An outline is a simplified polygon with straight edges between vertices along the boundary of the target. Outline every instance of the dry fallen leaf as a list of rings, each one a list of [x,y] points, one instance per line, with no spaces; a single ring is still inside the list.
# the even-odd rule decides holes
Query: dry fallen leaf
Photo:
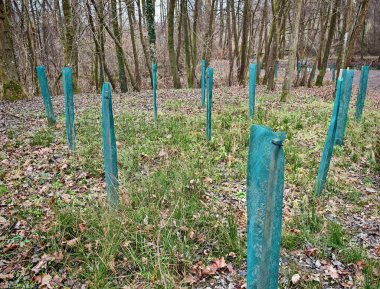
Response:
[[[8,274],[0,274],[0,280],[2,280],[13,279],[14,275],[10,273]]]
[[[46,274],[44,274],[41,281],[41,286],[45,286],[44,285],[49,287],[51,285],[49,284],[52,278],[50,275]]]
[[[341,282],[340,285],[346,288],[352,288],[353,284],[353,282],[351,281],[347,281],[349,282]]]
[[[161,158],[165,158],[169,156],[168,155],[167,151],[166,151],[163,149],[162,148],[159,152],[158,156]]]
[[[71,197],[69,194],[65,194],[65,193],[61,195],[62,200],[66,203],[68,203],[66,204],[70,203]]]
[[[87,227],[85,223],[81,223],[78,225],[80,232],[82,232],[83,233],[86,229]]]
[[[190,275],[186,276],[182,281],[182,283],[187,284],[193,285],[194,284],[198,282],[198,278],[197,280],[196,276]]]
[[[335,266],[330,265],[326,271],[326,274],[330,276],[330,277],[334,279],[338,279],[339,277],[338,271],[333,267]]]
[[[0,216],[0,224],[4,224],[8,222],[7,221],[4,217]]]
[[[115,273],[116,272],[115,265],[115,261],[114,257],[111,257],[110,261],[109,262],[109,267],[111,271]]]
[[[4,251],[5,252],[11,251],[19,247],[19,245],[14,243],[9,243],[11,244],[6,245]]]
[[[380,257],[380,244],[376,246],[375,247],[374,251],[376,255]]]
[[[299,274],[294,274],[291,279],[293,284],[297,284],[299,282],[301,278]]]
[[[76,245],[79,241],[79,238],[75,238],[66,242],[67,246],[72,247]]]

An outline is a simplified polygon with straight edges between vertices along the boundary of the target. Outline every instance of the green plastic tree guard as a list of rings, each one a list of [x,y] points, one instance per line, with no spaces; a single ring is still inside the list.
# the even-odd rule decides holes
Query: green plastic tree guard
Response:
[[[208,94],[208,83],[209,85],[208,78],[209,74],[208,69],[210,68],[206,66],[205,75],[205,102],[207,102]]]
[[[340,102],[340,106],[338,115],[338,119],[335,144],[339,145],[343,145],[343,142],[345,131],[348,115],[349,106],[352,90],[352,86],[354,75],[354,70],[346,70],[346,73],[342,73],[345,77],[343,80],[341,91],[343,90],[343,97],[341,97]]]
[[[207,69],[207,102],[206,121],[206,139],[207,141],[211,141],[212,132],[211,123],[212,102],[212,97],[213,79],[213,75],[214,69],[210,67],[208,68]]]
[[[368,77],[370,68],[370,66],[362,66],[361,73],[360,81],[359,85],[357,98],[356,103],[355,115],[356,121],[359,121],[361,118],[364,106],[367,90]]]
[[[345,69],[341,69],[341,77],[340,77],[342,81],[340,93],[340,106],[342,101],[343,97],[344,91],[345,82],[347,78],[347,70]]]
[[[153,99],[153,108],[154,122],[156,126],[157,124],[157,97],[156,93],[157,83],[157,65],[158,64],[154,63],[152,65],[152,75],[153,79],[152,81]]]
[[[75,150],[75,136],[74,115],[74,111],[73,90],[72,73],[72,69],[68,67],[64,67],[62,70],[63,87],[64,93],[65,115],[66,130],[66,134],[67,144],[70,150]]]
[[[204,107],[205,107],[205,79],[206,65],[206,61],[203,59],[201,62],[201,106]]]
[[[332,64],[331,68],[332,74],[332,81],[335,82],[335,64]]]
[[[247,227],[247,289],[278,289],[278,280],[281,234],[283,194],[284,186],[284,154],[282,143],[285,138],[285,132],[274,132],[269,128],[257,125],[252,125],[250,131],[250,136],[247,169],[247,216],[248,220]]]
[[[297,80],[299,78],[301,70],[301,60],[298,60],[297,63]]]
[[[50,94],[46,76],[45,67],[43,66],[37,66],[36,68],[38,80],[39,80],[40,88],[42,96],[45,109],[46,116],[49,124],[55,124],[56,122],[56,118],[54,113]]]
[[[257,64],[250,64],[249,67],[249,89],[248,106],[249,116],[251,119],[254,115],[255,103],[255,97],[257,72]]]
[[[314,81],[316,75],[315,71],[316,72],[315,70],[311,70],[311,79]]]
[[[334,146],[334,142],[336,133],[338,116],[340,107],[341,95],[342,85],[343,81],[342,79],[338,79],[336,90],[336,94],[335,98],[333,111],[331,120],[322,155],[318,171],[316,186],[316,190],[315,192],[318,197],[323,190],[326,180],[327,175],[329,168]]]
[[[263,69],[262,60],[260,63],[260,67],[258,73],[258,78],[260,78],[262,69]]]
[[[274,71],[274,75],[277,80],[278,74],[278,62],[275,63]]]
[[[109,82],[105,82],[102,87],[102,125],[103,131],[102,135],[103,137],[104,159],[105,176],[106,184],[106,191],[108,200],[111,208],[115,208],[119,204],[118,183],[117,151],[115,135],[114,128],[114,122],[112,106],[112,100],[111,87]]]

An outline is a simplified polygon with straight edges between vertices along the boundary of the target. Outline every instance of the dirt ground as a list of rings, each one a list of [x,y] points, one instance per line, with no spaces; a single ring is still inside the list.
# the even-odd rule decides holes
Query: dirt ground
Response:
[[[28,133],[39,130],[46,126],[46,121],[41,97],[36,97],[31,100],[26,100],[10,103],[0,102],[0,145],[5,144],[6,135],[14,130]],[[38,149],[31,151],[27,148],[23,149],[21,154],[16,148],[12,161],[16,164],[20,163],[20,167],[25,166],[25,174],[38,172],[42,173],[50,167],[50,160],[47,155],[54,155],[55,160],[64,163],[68,155],[63,145],[54,145],[51,149]],[[378,240],[373,236],[377,236],[378,226],[377,218],[373,218],[365,212],[347,213],[344,223],[349,227],[357,227],[359,231],[357,235],[358,243],[364,240],[377,244]],[[216,69],[215,74],[215,109],[229,103],[241,102],[243,97],[247,95],[247,87],[238,87],[227,88],[221,85],[225,79],[225,75]],[[139,93],[113,94],[113,100],[115,115],[126,107],[148,111],[151,107],[151,91],[147,90]],[[173,99],[182,99],[190,105],[181,108],[193,112],[198,110],[195,103],[199,103],[199,89],[190,90],[184,89],[180,90],[159,90],[159,107],[162,108]],[[315,267],[317,261],[310,252],[314,248],[305,248],[307,252],[295,251],[285,255],[282,261],[285,265],[289,260],[297,262],[299,266],[307,268],[314,274],[319,273],[326,264],[321,267]],[[79,114],[83,111],[91,108],[100,112],[101,96],[94,94],[75,95],[75,111]],[[367,97],[372,100],[372,104],[378,109],[380,108],[380,71],[371,71],[369,79]],[[292,91],[296,94],[304,94],[318,97],[322,99],[333,99],[334,84],[330,83],[320,89],[300,87]],[[244,212],[245,208],[245,201],[210,192],[210,196],[218,198],[221,204],[237,207],[239,211]],[[84,194],[90,187],[99,193],[103,190],[103,179],[86,178],[87,182],[82,186],[77,186],[78,193]],[[51,97],[56,115],[62,115],[64,111],[63,95]],[[214,282],[217,286],[210,286],[213,288],[227,288],[231,275],[218,275]],[[334,208],[347,206],[343,200],[332,200],[328,207],[328,217],[336,218]],[[339,274],[350,274],[356,270],[352,269],[349,273],[338,260],[330,260],[336,268],[341,268]],[[360,75],[360,71],[355,71],[353,94],[356,96],[358,82]],[[283,71],[280,70],[275,94],[280,94]],[[43,165],[23,163],[25,159],[43,159]],[[245,272],[238,267],[234,273],[239,276],[233,278],[244,279]],[[245,183],[228,184],[239,191],[244,189]],[[210,288],[209,278],[208,280],[195,288]],[[257,94],[263,94],[266,90],[265,86],[259,85],[257,89]],[[25,224],[16,224],[22,232],[29,230]],[[71,186],[79,180],[64,179],[65,183]],[[285,193],[288,200],[293,198],[289,187]],[[45,195],[46,187],[39,187],[38,194]],[[5,204],[0,203],[0,212],[7,209]],[[326,73],[326,82],[331,78],[331,72]],[[78,177],[86,174],[78,168]],[[365,184],[360,184],[360,189],[366,192]],[[323,287],[326,288],[347,288],[343,287]],[[19,202],[26,203],[22,197]],[[334,270],[328,274],[337,274]],[[32,167],[30,173],[28,167]],[[243,287],[230,287],[234,288],[245,288]],[[355,96],[351,101],[355,101]],[[62,124],[59,129],[63,129]]]

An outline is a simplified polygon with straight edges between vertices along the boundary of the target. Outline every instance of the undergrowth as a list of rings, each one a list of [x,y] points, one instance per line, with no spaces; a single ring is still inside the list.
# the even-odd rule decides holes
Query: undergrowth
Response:
[[[341,197],[354,202],[360,197],[351,184],[346,183],[344,176],[330,177],[339,169],[347,169],[359,162],[369,163],[368,172],[376,167],[373,136],[380,118],[379,112],[368,111],[360,124],[349,122],[344,147],[339,147],[335,150],[328,181],[323,197],[316,201],[312,194],[321,153],[332,111],[332,102],[325,102],[311,96],[293,97],[287,104],[277,103],[278,95],[266,95],[258,100],[254,119],[250,121],[247,116],[247,105],[227,106],[213,113],[213,140],[207,144],[205,140],[205,113],[189,113],[180,110],[187,104],[182,101],[171,100],[168,104],[171,113],[160,110],[158,128],[154,128],[150,112],[123,110],[115,111],[115,128],[117,141],[120,188],[123,202],[117,210],[111,211],[102,202],[82,205],[56,207],[56,223],[51,234],[53,249],[61,248],[63,243],[66,253],[66,263],[78,277],[88,280],[93,288],[117,288],[122,284],[141,284],[147,288],[174,288],[184,277],[194,263],[219,258],[234,251],[236,258],[230,260],[238,267],[242,266],[245,255],[245,237],[240,232],[232,210],[219,210],[216,198],[205,198],[205,194],[214,192],[220,183],[228,181],[240,181],[245,179],[250,124],[254,123],[268,126],[277,131],[285,131],[287,135],[285,146],[285,182],[287,187],[296,188],[293,196],[285,196],[285,205],[294,213],[284,221],[282,247],[288,250],[302,250],[307,243],[319,248],[321,253],[328,247],[338,251],[345,262],[356,262],[366,258],[362,251],[350,248],[345,230],[340,224],[326,220],[319,211],[331,197]],[[98,111],[88,110],[76,118],[77,143],[79,160],[86,170],[95,176],[103,176],[103,165],[101,131],[101,116]],[[372,274],[376,261],[366,261],[365,276],[368,286],[376,285],[376,277]],[[33,139],[36,145],[45,145],[50,139],[41,133]],[[299,288],[320,288],[315,283],[301,283]]]

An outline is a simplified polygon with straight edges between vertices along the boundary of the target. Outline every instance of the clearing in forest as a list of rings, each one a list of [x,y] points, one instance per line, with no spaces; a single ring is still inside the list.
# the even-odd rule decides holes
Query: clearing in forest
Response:
[[[263,86],[259,86],[256,95],[255,115],[252,121],[248,118],[246,87],[214,88],[212,139],[208,144],[205,140],[205,110],[201,108],[200,90],[158,90],[158,127],[154,128],[150,93],[113,94],[113,99],[118,158],[121,205],[116,211],[110,211],[105,201],[100,102],[100,95],[75,95],[76,152],[71,154],[66,146],[62,96],[54,97],[53,104],[58,117],[56,127],[46,125],[42,101],[22,101],[4,104],[2,111],[6,126],[2,128],[0,160],[0,283],[2,288],[33,288],[36,284],[50,288],[62,286],[77,288],[244,288],[245,279],[246,237],[245,192],[249,129],[251,123],[269,126],[275,131],[285,131],[285,181],[280,269],[280,288],[378,288],[380,247],[379,216],[379,98],[373,91],[369,91],[362,121],[354,122],[352,100],[344,146],[335,148],[325,191],[317,201],[312,196],[320,158],[331,116],[333,85],[322,89],[295,89],[287,103],[278,103],[279,94],[265,92]]]

